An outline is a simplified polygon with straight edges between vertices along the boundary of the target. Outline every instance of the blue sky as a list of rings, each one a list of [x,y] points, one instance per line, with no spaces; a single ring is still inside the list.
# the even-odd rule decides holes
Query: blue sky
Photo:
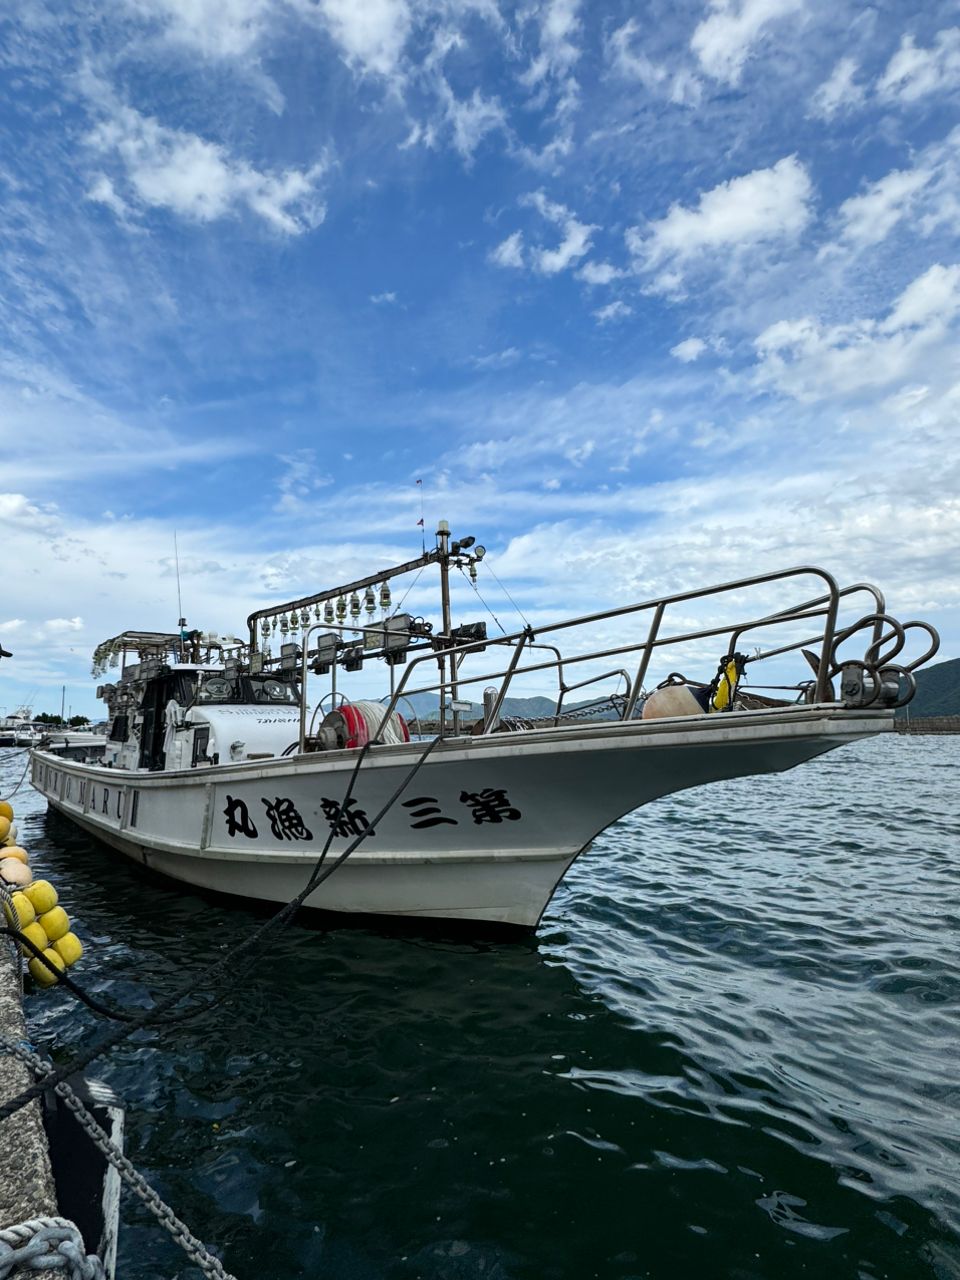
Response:
[[[185,608],[193,624],[233,631],[254,605],[299,594],[417,553],[420,477],[428,526],[441,516],[485,542],[497,574],[538,619],[799,562],[822,563],[846,580],[879,580],[900,615],[931,617],[945,632],[944,657],[960,654],[957,316],[960,311],[960,20],[956,6],[762,0],[638,4],[469,0],[115,0],[100,6],[27,0],[2,22],[3,97],[0,101],[0,424],[4,445],[0,514],[6,548],[0,639],[16,656],[0,665],[0,703],[58,707],[61,683],[73,708],[93,712],[88,655],[98,641],[125,627],[164,628],[176,623],[172,531],[179,533]],[[491,578],[480,586],[498,611],[508,604]]]

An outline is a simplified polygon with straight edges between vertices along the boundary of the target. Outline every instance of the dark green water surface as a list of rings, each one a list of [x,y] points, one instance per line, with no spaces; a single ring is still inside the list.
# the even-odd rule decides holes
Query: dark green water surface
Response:
[[[139,1033],[96,1068],[127,1102],[127,1151],[199,1236],[218,1249],[238,1280],[325,1276],[335,1280],[612,1280],[729,1277],[736,1280],[960,1278],[960,737],[912,738],[851,747],[778,778],[741,780],[667,798],[616,824],[574,866],[535,937],[515,942],[296,924],[278,935],[256,969],[231,987],[224,1005],[199,1025]],[[21,835],[38,873],[53,880],[88,950],[74,974],[94,992],[134,1008],[227,957],[261,918],[154,880],[52,815],[28,789],[15,798]],[[200,1275],[135,1200],[124,1197],[118,1280]],[[61,991],[27,996],[32,1041],[64,1061],[96,1031],[101,1021]],[[3,765],[7,789],[22,769],[21,756]]]

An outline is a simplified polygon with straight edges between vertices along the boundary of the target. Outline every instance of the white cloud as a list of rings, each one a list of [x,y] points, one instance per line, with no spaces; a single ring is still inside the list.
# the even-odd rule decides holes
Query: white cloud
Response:
[[[293,235],[319,225],[326,212],[314,189],[326,166],[318,164],[307,170],[290,169],[278,174],[264,173],[229,155],[225,148],[191,133],[169,128],[127,106],[115,106],[112,115],[93,129],[86,142],[100,154],[116,156],[122,162],[132,191],[143,205],[168,209],[180,216],[202,223],[233,214],[243,205],[280,232]]]
[[[506,368],[515,364],[521,359],[521,353],[517,347],[509,347],[499,352],[473,357],[470,362],[474,368],[483,371]]]
[[[515,155],[533,168],[543,171],[555,171],[561,161],[571,153],[573,146],[573,118],[580,104],[580,86],[573,69],[582,54],[577,40],[581,30],[579,11],[582,0],[535,0],[528,6],[521,8],[518,14],[518,24],[534,20],[539,26],[539,52],[518,79],[523,86],[533,91],[528,107],[541,113],[544,123],[554,127],[554,135],[538,145],[514,142]]]
[[[714,79],[733,85],[739,83],[743,68],[752,48],[768,25],[803,8],[803,0],[711,0],[711,12],[695,29],[690,43],[704,71]]]
[[[566,450],[563,456],[576,467],[582,466],[594,453],[596,449],[596,442],[592,439],[588,439]]]
[[[287,514],[299,511],[303,508],[305,500],[318,491],[332,484],[334,479],[328,474],[321,471],[317,463],[316,453],[313,449],[303,448],[290,453],[278,455],[277,459],[284,467],[276,483],[281,495],[278,507]]]
[[[478,146],[488,134],[506,128],[506,117],[503,107],[497,98],[485,98],[476,88],[469,99],[458,99],[445,79],[440,77],[438,90],[444,109],[445,118],[451,129],[454,147],[464,159],[471,159]]]
[[[851,57],[844,57],[839,60],[830,76],[814,93],[811,100],[811,114],[828,121],[838,114],[852,109],[862,103],[865,97],[865,90],[863,86],[856,83],[854,78],[858,69],[858,63]]]
[[[701,196],[695,209],[674,204],[664,218],[649,223],[646,228],[631,228],[626,235],[628,247],[645,270],[653,270],[666,262],[680,263],[704,251],[745,246],[794,237],[802,231],[810,219],[813,188],[805,167],[793,155],[780,160],[771,168],[758,170],[720,184]]]
[[[509,268],[522,268],[524,264],[522,232],[516,231],[503,240],[489,255],[489,260],[497,266]]]
[[[98,174],[85,196],[90,201],[103,204],[110,209],[118,219],[125,220],[131,212],[129,206],[117,193],[110,179],[106,175]]]
[[[624,276],[625,272],[606,262],[588,262],[576,272],[577,278],[590,285],[601,286],[609,283]]]
[[[960,307],[960,265],[956,264],[946,267],[937,262],[907,287],[896,301],[890,315],[882,327],[885,331],[892,332],[936,322],[945,322],[953,318]]]
[[[22,493],[8,492],[0,494],[0,523],[7,523],[22,529],[27,529],[49,535],[59,527],[56,509],[52,504],[41,506],[32,502]]]
[[[532,252],[532,261],[536,270],[545,275],[557,274],[585,255],[591,247],[591,234],[597,227],[579,222],[566,206],[549,200],[541,190],[521,199],[521,203],[531,205],[548,221],[560,227],[563,235],[561,243],[553,249],[538,248]]]
[[[692,337],[679,343],[670,349],[670,354],[683,363],[690,363],[696,360],[707,348],[706,342],[697,337]]]
[[[322,0],[293,0],[298,10],[307,17],[317,15],[341,49],[349,66],[361,71],[391,77],[397,74],[402,53],[412,25],[411,12],[407,0]]]
[[[397,300],[397,294],[391,291],[373,295],[370,295],[370,302],[376,305],[384,305],[395,304]]]
[[[540,53],[522,78],[526,85],[536,85],[549,74],[560,75],[567,73],[580,56],[580,51],[574,39],[580,28],[578,13],[581,0],[547,0],[534,11],[540,25]]]
[[[822,325],[811,317],[776,322],[761,333],[754,343],[759,356],[758,383],[773,386],[796,399],[808,402],[873,394],[896,383],[915,383],[932,369],[948,380],[958,375],[956,351],[947,327],[960,310],[960,265],[945,267],[937,263],[903,289],[885,320],[864,319],[845,324]]]
[[[593,314],[600,324],[605,324],[625,319],[632,314],[632,308],[618,299],[594,311]]]
[[[909,33],[903,36],[898,50],[893,56],[876,86],[877,93],[883,99],[911,103],[931,93],[948,91],[960,85],[960,28],[950,28],[938,32],[930,49],[917,48],[914,36]]]
[[[841,227],[840,235],[845,242],[860,247],[880,243],[901,219],[910,213],[915,198],[930,181],[933,175],[929,169],[893,170],[883,178],[869,185],[864,192],[843,202],[838,211]]]
[[[50,632],[62,632],[79,631],[83,629],[83,618],[79,616],[71,618],[56,618],[45,620],[41,625]]]
[[[235,58],[247,55],[260,38],[270,17],[276,17],[280,7],[275,0],[126,0],[127,7],[147,19],[163,21],[168,39],[196,50],[205,58]]]
[[[652,92],[659,90],[668,78],[669,74],[666,68],[658,64],[654,64],[645,54],[636,52],[633,43],[638,32],[638,23],[632,18],[610,35],[608,46],[608,54],[615,69],[623,76],[639,80],[645,88]]]

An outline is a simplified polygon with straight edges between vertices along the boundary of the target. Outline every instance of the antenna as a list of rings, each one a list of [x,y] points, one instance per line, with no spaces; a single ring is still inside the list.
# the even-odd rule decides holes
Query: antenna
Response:
[[[186,624],[186,620],[183,615],[182,606],[180,572],[177,535],[176,529],[174,531],[175,563],[177,590],[179,643],[180,661],[184,661],[183,654],[183,630]]]
[[[422,478],[417,478],[416,483],[419,490],[420,500],[420,518],[417,523],[421,530],[422,548],[422,553],[425,554],[425,535],[424,514],[423,495]]]

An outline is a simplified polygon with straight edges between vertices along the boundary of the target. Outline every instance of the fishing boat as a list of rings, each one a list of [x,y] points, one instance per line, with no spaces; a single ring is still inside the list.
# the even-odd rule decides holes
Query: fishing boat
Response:
[[[475,586],[486,553],[472,536],[455,539],[441,520],[434,546],[417,558],[345,584],[252,612],[242,638],[180,628],[170,632],[125,631],[97,647],[94,674],[118,673],[97,689],[109,712],[109,739],[99,760],[66,760],[40,747],[32,751],[32,782],[53,809],[116,852],[188,886],[266,902],[287,902],[311,882],[305,906],[341,913],[476,922],[534,928],[567,869],[598,835],[622,816],[657,798],[715,781],[788,770],[835,748],[892,729],[895,709],[913,696],[916,669],[938,650],[938,633],[926,622],[895,620],[878,588],[862,582],[843,587],[826,570],[802,565],[491,636],[485,621],[453,624],[450,587],[454,569]],[[439,572],[439,608],[432,621],[392,606],[391,582],[429,569]],[[550,716],[517,716],[515,693],[551,688]],[[431,697],[435,722],[428,732],[415,713]],[[374,673],[384,696],[347,696],[351,688],[367,689]],[[336,874],[308,879],[325,857]],[[907,659],[918,638],[924,652]]]

